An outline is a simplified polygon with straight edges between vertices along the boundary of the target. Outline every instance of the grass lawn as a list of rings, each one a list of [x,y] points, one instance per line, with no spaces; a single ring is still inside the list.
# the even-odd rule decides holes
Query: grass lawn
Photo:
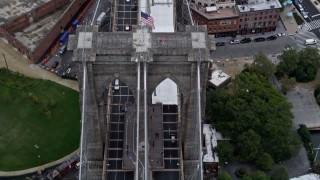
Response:
[[[53,82],[45,80],[32,79],[15,73],[11,73],[4,69],[0,69],[0,171],[13,171],[26,169],[48,163],[61,158],[77,149],[80,141],[80,116],[79,93],[73,90]],[[35,148],[36,144],[40,148]]]

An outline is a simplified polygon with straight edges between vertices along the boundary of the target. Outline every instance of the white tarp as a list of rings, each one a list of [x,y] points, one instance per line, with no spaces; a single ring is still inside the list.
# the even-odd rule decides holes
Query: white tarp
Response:
[[[301,176],[289,179],[292,180],[320,180],[320,175],[315,174],[311,173],[309,174],[308,174]]]
[[[160,103],[165,104],[171,104],[178,105],[178,89],[176,84],[171,79],[167,78],[158,85],[155,90],[152,94],[152,104]]]

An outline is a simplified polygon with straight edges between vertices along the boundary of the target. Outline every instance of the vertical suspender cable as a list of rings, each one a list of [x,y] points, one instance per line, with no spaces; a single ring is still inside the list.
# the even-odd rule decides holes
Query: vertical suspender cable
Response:
[[[137,116],[136,114],[137,118],[136,123],[137,123],[136,130],[137,134],[136,145],[136,175],[135,173],[136,177],[135,180],[138,180],[139,176],[139,117],[140,95],[140,63],[138,60],[137,65],[137,108],[136,112],[137,110]]]
[[[143,62],[144,68],[144,130],[145,148],[145,154],[144,152],[145,163],[144,168],[145,166],[145,180],[147,180],[149,179],[148,175],[149,173],[148,156],[148,151],[149,147],[148,135],[147,116],[147,72],[146,61]]]
[[[202,153],[202,139],[201,124],[201,105],[200,94],[201,90],[200,83],[200,60],[197,61],[197,94],[198,112],[197,116],[198,115],[199,133],[199,156],[200,164],[199,162],[200,168],[200,180],[203,180],[203,172]]]

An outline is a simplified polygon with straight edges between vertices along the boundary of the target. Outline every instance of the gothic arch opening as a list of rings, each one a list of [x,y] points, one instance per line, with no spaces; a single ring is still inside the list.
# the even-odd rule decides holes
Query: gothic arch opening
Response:
[[[155,89],[152,94],[152,104],[163,103],[161,104],[174,105],[178,105],[179,103],[178,95],[179,93],[177,84],[169,78],[167,78],[161,82]]]

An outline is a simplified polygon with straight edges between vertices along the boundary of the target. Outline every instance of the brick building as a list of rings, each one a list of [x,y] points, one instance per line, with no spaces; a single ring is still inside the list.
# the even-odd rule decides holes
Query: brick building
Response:
[[[215,3],[220,3],[216,1],[216,2],[209,5],[214,5],[215,6],[205,7],[204,7],[199,4],[202,2],[198,2],[198,4],[192,4],[191,8],[193,20],[200,25],[207,25],[207,28],[208,34],[215,34],[217,37],[224,36],[222,37],[236,35],[238,30],[239,24],[239,17],[235,8],[235,2],[230,0],[225,3],[217,4]]]
[[[195,23],[202,25],[207,25],[207,30],[209,34],[215,34],[216,37],[234,36],[237,34],[246,35],[244,34],[261,33],[272,31],[275,31],[279,17],[279,14],[281,10],[281,5],[278,0],[244,0],[240,1],[242,5],[236,5],[236,2],[233,0],[192,0],[191,6],[192,16]]]
[[[246,4],[242,5],[236,5],[239,16],[239,25],[238,30],[239,28],[238,34],[245,35],[245,34],[260,33],[275,31],[279,17],[279,14],[281,10],[281,5],[278,0],[261,0],[253,1],[254,0],[250,1]]]

